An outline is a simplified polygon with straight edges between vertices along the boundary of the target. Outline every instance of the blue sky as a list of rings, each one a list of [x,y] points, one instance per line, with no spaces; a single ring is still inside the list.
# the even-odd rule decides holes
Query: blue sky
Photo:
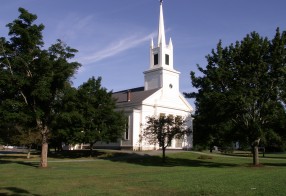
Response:
[[[1,0],[0,13],[0,36],[7,36],[8,29],[4,26],[19,16],[17,9],[21,7],[38,16],[37,23],[45,24],[44,36],[45,46],[48,47],[58,39],[62,40],[70,46],[79,50],[75,60],[83,65],[73,79],[74,86],[78,86],[92,76],[103,78],[102,85],[109,90],[117,91],[144,85],[143,71],[147,70],[149,66],[149,49],[151,37],[157,38],[157,34],[159,11],[159,0]],[[286,0],[280,0],[164,0],[163,5],[167,42],[171,36],[174,47],[174,68],[181,72],[180,79],[180,88],[182,92],[189,92],[193,91],[189,74],[191,70],[197,72],[196,63],[202,66],[206,64],[205,58],[221,39],[225,46],[238,40],[242,40],[245,35],[256,30],[260,35],[273,38],[277,26],[282,30],[286,30]]]

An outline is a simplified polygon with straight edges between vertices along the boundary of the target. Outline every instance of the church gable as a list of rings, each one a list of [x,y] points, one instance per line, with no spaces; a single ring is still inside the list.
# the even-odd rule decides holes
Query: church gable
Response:
[[[160,89],[153,94],[148,97],[142,102],[144,106],[145,105],[153,105],[154,107],[158,107],[167,108],[175,110],[187,112],[191,113],[193,110],[191,106],[188,102],[180,92],[177,92],[165,93],[163,88],[161,89]]]

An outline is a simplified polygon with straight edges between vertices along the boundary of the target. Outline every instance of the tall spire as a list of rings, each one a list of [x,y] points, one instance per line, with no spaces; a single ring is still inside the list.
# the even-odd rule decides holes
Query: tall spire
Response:
[[[164,20],[163,12],[163,8],[162,4],[163,0],[160,0],[160,9],[159,22],[158,37],[158,45],[159,47],[161,43],[163,47],[164,46],[166,45],[165,36]]]
[[[144,78],[145,82],[144,87],[145,90],[149,90],[159,88],[163,88],[167,92],[175,91],[179,91],[179,75],[180,73],[175,70],[173,64],[174,64],[173,51],[173,45],[170,37],[169,43],[166,43],[164,24],[163,9],[162,0],[160,0],[159,28],[158,31],[158,44],[156,47],[154,44],[153,39],[151,39],[150,48],[150,65],[148,70],[144,72]]]

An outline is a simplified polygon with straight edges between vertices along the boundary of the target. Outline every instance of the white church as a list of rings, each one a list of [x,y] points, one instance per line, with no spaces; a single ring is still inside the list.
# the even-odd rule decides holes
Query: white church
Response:
[[[163,9],[162,1],[160,1],[160,7],[159,24],[157,45],[151,39],[150,52],[150,65],[144,73],[144,86],[136,88],[128,89],[118,92],[113,93],[113,97],[117,100],[117,109],[124,111],[128,119],[128,125],[125,134],[117,143],[111,143],[107,144],[101,143],[96,143],[95,147],[124,149],[135,150],[152,150],[159,149],[159,145],[151,145],[141,137],[146,125],[147,117],[165,115],[182,116],[188,120],[188,126],[192,126],[192,122],[191,113],[193,112],[193,108],[180,92],[179,89],[179,80],[180,72],[174,69],[173,60],[173,46],[171,38],[168,44],[166,43],[165,36]],[[182,139],[174,139],[169,147],[172,149],[190,149],[193,147],[192,134]]]

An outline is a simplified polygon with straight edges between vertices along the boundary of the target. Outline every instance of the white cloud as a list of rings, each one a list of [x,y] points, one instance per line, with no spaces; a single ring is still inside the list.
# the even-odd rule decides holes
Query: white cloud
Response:
[[[143,37],[139,37],[138,35],[124,38],[111,44],[107,47],[102,50],[98,51],[96,51],[88,55],[78,58],[77,60],[83,64],[83,65],[88,64],[94,63],[102,60],[116,55],[122,52],[135,47],[148,40],[149,40],[156,35],[157,32],[153,32]]]
[[[57,34],[61,36],[64,40],[72,40],[82,36],[83,32],[84,32],[90,29],[91,28],[88,28],[92,22],[94,18],[92,15],[86,16],[84,17],[78,16],[74,14],[69,14],[66,18],[62,19],[58,24],[56,30]]]

